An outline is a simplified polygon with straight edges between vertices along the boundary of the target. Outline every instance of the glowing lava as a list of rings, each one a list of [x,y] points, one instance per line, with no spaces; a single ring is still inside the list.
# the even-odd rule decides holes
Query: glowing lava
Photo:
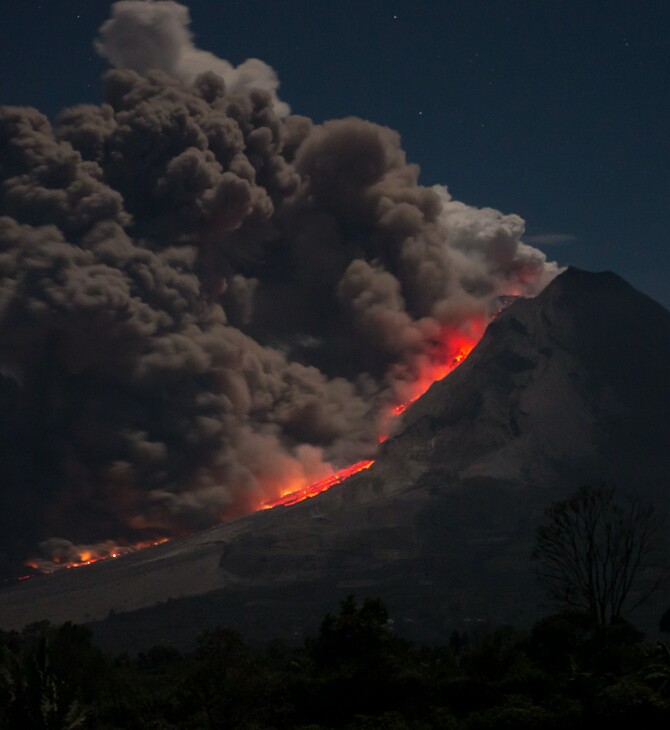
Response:
[[[465,360],[479,340],[485,328],[486,322],[470,322],[470,334],[456,333],[443,333],[439,341],[435,342],[432,352],[418,365],[418,376],[416,370],[407,381],[401,381],[401,402],[389,406],[380,416],[378,443],[382,443],[387,439],[394,421],[405,412],[407,408],[426,392],[431,385],[447,376]],[[51,573],[62,568],[71,569],[114,558],[166,542],[168,538],[128,545],[117,545],[111,541],[94,546],[81,546],[65,554],[56,554],[49,560],[35,560],[27,562],[27,566],[43,573]],[[284,489],[279,498],[269,500],[261,504],[259,509],[269,509],[281,506],[290,506],[316,496],[354,475],[370,468],[376,462],[371,459],[355,463],[304,487]],[[28,575],[19,579],[23,580],[32,576]]]
[[[431,385],[447,376],[465,360],[480,339],[487,323],[483,321],[471,323],[471,332],[469,336],[462,333],[451,333],[442,337],[441,341],[436,343],[433,353],[419,368],[419,376],[405,385],[405,400],[389,408],[380,418],[380,432],[378,443],[383,443],[388,437],[393,421],[405,412],[407,408],[425,393]],[[278,500],[268,500],[261,505],[261,509],[268,509],[280,506],[290,506],[320,494],[353,475],[369,468],[374,464],[374,460],[366,460],[346,467],[327,477],[302,488],[284,493]]]
[[[410,405],[420,398],[434,383],[444,378],[456,368],[470,354],[476,343],[469,343],[462,345],[452,354],[447,362],[440,363],[426,369],[426,372],[421,374],[421,377],[412,384],[411,393],[407,400],[391,408],[391,415],[396,417],[402,415]]]
[[[155,546],[167,542],[169,538],[159,538],[161,539],[140,542],[133,544],[117,545],[110,541],[92,546],[73,547],[64,554],[55,553],[50,559],[36,559],[28,561],[24,565],[44,574],[52,573],[58,570],[76,568],[133,553],[148,547]],[[28,575],[20,577],[21,581],[33,576]]]
[[[465,334],[461,332],[446,334],[436,343],[431,354],[420,363],[418,369],[418,375],[402,384],[401,402],[391,405],[381,413],[378,440],[380,444],[386,441],[393,428],[394,421],[406,411],[408,407],[421,397],[433,384],[447,376],[465,360],[477,344],[486,326],[486,322],[483,320],[470,322],[470,334]]]
[[[268,509],[279,506],[289,506],[313,497],[329,489],[333,486],[343,481],[353,475],[369,468],[374,464],[374,460],[364,460],[344,468],[332,475],[311,484],[304,488],[289,493],[274,501],[268,501],[263,504],[262,509]]]
[[[436,350],[429,360],[420,367],[419,375],[416,379],[409,383],[402,402],[394,407],[392,415],[400,415],[413,403],[419,398],[436,382],[443,379],[452,372],[464,361],[474,348],[481,336],[481,331],[474,337],[467,337],[463,335],[452,335],[447,342],[436,345]]]

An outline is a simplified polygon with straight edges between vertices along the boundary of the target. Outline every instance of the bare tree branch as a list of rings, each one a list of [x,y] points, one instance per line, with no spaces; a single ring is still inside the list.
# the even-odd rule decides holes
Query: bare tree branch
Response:
[[[545,522],[538,530],[533,556],[536,562],[536,572],[550,599],[562,605],[587,611],[601,624],[610,623],[620,617],[624,610],[631,610],[647,600],[665,577],[667,571],[659,570],[657,578],[636,596],[635,591],[656,547],[662,524],[652,507],[643,505],[639,500],[633,500],[623,506],[615,502],[613,488],[602,486],[597,488],[583,487],[572,497],[557,503],[547,510]]]

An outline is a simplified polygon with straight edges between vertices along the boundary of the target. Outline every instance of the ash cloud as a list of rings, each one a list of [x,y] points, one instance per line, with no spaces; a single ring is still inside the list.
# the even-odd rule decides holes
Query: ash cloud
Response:
[[[427,363],[444,352],[452,334],[478,335],[496,297],[506,294],[535,295],[559,270],[541,252],[523,243],[523,219],[453,201],[444,187],[421,187],[418,167],[407,162],[397,132],[355,117],[317,125],[306,117],[292,116],[277,96],[277,76],[260,60],[236,68],[193,45],[187,8],[177,3],[123,1],[112,5],[112,18],[101,27],[98,49],[117,67],[104,75],[104,102],[64,109],[54,125],[35,109],[3,107],[0,116],[0,389],[5,453],[1,505],[4,560],[10,563],[26,557],[42,541],[56,538],[91,545],[110,539],[143,540],[192,530],[254,509],[289,485],[297,487],[374,453],[380,416],[388,405],[402,400]]]
[[[195,46],[190,29],[190,13],[186,6],[167,0],[121,0],[112,4],[112,16],[100,27],[100,36],[95,44],[96,50],[116,68],[131,68],[141,73],[157,68],[190,84],[200,75],[211,71],[223,79],[229,91],[244,91],[252,89],[261,89],[271,94],[275,111],[285,117],[289,112],[289,106],[278,99],[276,94],[279,84],[275,71],[262,60],[254,58],[248,59],[236,67],[231,63]]]

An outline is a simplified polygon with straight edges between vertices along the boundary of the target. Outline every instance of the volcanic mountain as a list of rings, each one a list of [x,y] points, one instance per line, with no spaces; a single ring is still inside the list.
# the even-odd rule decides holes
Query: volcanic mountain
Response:
[[[198,632],[216,623],[243,629],[250,638],[297,637],[314,628],[318,619],[348,593],[380,597],[387,602],[402,632],[415,638],[444,639],[450,630],[504,623],[526,624],[546,609],[534,579],[530,557],[535,530],[546,508],[584,483],[612,483],[620,492],[652,501],[661,513],[670,506],[670,313],[615,275],[567,269],[534,299],[518,299],[496,317],[470,356],[408,409],[397,432],[382,445],[375,465],[316,497],[289,507],[277,507],[124,557],[7,586],[0,592],[0,625],[7,630],[41,618],[93,623],[99,640],[107,644],[141,647],[168,640],[187,646]],[[650,629],[670,600],[666,590],[636,618]]]

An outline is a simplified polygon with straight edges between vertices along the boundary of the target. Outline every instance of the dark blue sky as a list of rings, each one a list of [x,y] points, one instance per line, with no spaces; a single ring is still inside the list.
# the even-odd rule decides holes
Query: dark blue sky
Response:
[[[445,183],[457,200],[517,213],[526,219],[529,237],[563,234],[562,245],[538,245],[559,262],[596,270],[612,269],[670,308],[670,255],[667,230],[670,183],[670,4],[664,0],[356,0],[190,0],[196,44],[236,64],[248,57],[260,57],[275,68],[282,83],[280,95],[296,111],[318,121],[355,114],[400,131],[409,159],[421,165],[423,183]],[[91,47],[98,27],[109,15],[110,2],[94,0],[26,0],[2,3],[0,10],[0,103],[35,105],[52,117],[62,105],[99,101],[99,76],[106,66]]]

